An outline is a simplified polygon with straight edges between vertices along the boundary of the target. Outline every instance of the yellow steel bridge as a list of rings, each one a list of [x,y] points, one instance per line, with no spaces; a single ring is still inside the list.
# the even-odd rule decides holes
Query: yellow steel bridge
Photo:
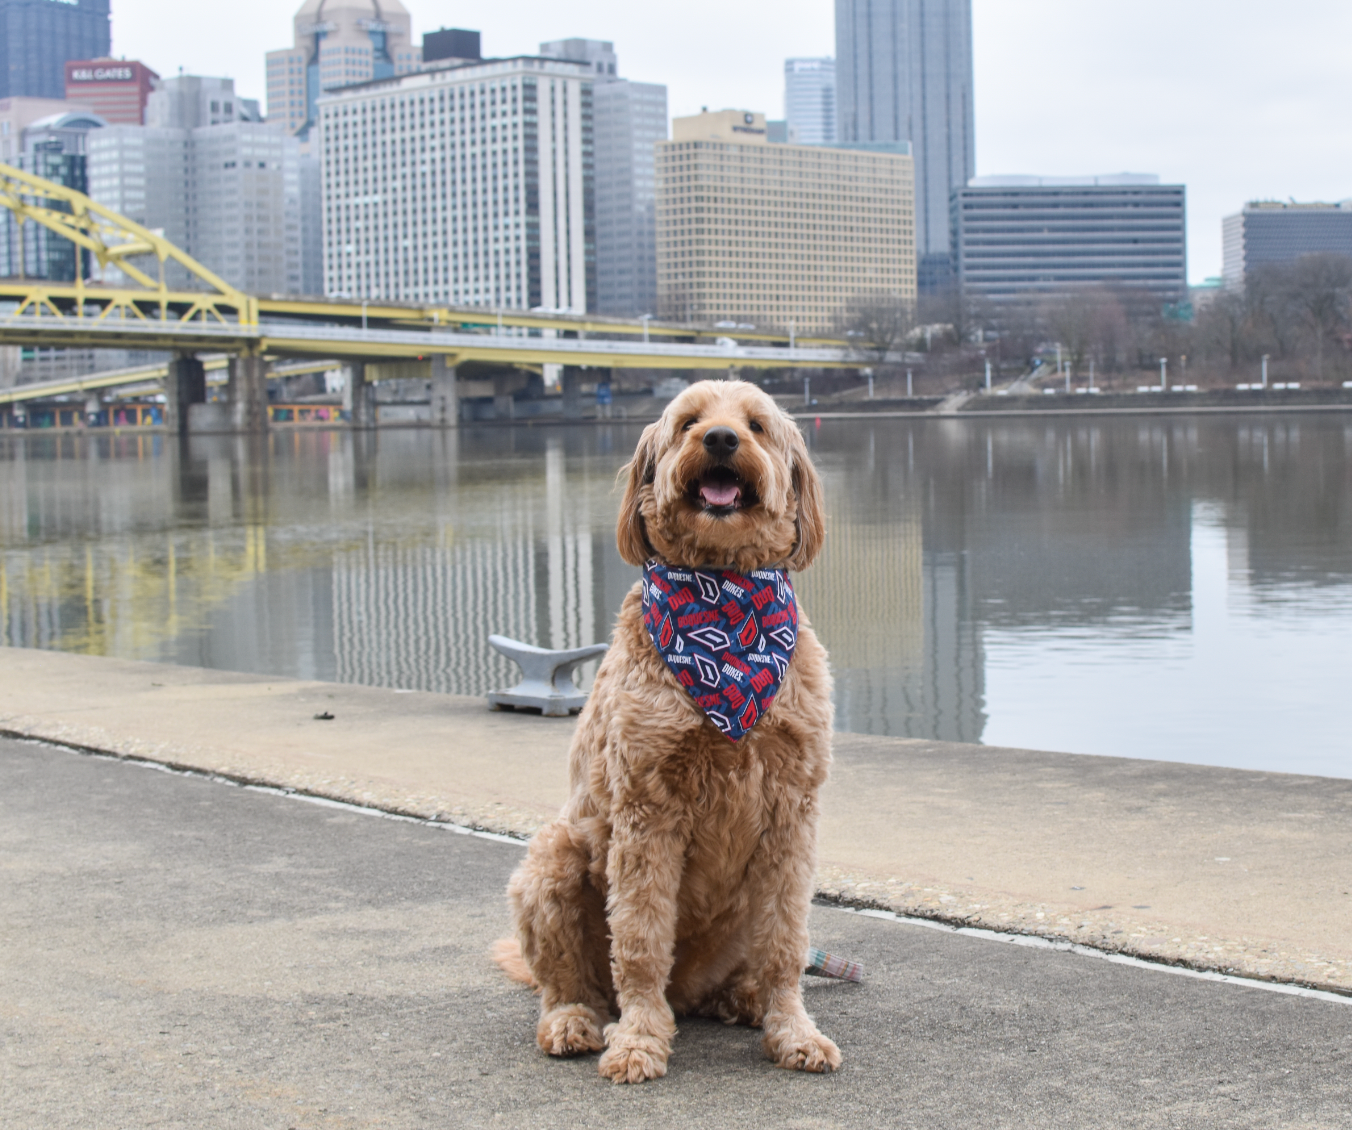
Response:
[[[860,367],[868,363],[838,340],[794,339],[784,334],[552,312],[529,312],[387,302],[255,296],[240,292],[164,238],[78,192],[0,163],[0,202],[20,225],[37,224],[77,245],[90,275],[68,283],[26,278],[0,279],[0,344],[50,347],[134,348],[190,355],[208,353],[257,358],[323,358],[377,366],[371,377],[379,380],[382,362],[399,375],[413,375],[401,362],[442,358],[448,367],[472,362],[529,368],[545,365],[687,369],[814,367]],[[188,289],[169,286],[165,269],[172,264],[192,282]],[[96,378],[84,378],[82,389],[93,388]]]

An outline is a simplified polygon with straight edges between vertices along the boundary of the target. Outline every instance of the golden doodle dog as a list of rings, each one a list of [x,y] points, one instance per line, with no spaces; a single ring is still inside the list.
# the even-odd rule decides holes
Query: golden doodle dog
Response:
[[[678,1015],[694,1014],[762,1027],[766,1052],[781,1067],[820,1072],[838,1068],[841,1054],[805,1011],[799,981],[809,946],[807,927],[815,862],[818,794],[829,768],[833,711],[826,653],[798,609],[786,571],[806,569],[818,553],[825,533],[821,486],[797,426],[766,395],[746,382],[703,381],[686,389],[644,433],[629,465],[617,532],[620,555],[646,572],[625,600],[570,749],[570,798],[560,816],[536,835],[508,887],[517,937],[500,942],[494,955],[510,976],[537,987],[542,998],[536,1041],[547,1054],[566,1056],[601,1050],[600,1073],[616,1082],[638,1082],[665,1075]]]

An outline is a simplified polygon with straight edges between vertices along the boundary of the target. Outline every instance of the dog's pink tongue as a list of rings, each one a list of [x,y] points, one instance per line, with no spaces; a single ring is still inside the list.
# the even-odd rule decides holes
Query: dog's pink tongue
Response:
[[[701,484],[700,492],[702,497],[708,505],[720,507],[734,506],[740,494],[740,487],[734,483],[706,482]]]

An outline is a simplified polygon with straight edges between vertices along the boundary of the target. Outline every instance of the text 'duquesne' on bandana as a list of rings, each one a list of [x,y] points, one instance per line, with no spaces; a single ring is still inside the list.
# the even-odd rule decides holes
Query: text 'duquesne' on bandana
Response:
[[[797,608],[792,585],[785,570],[753,570],[744,575],[733,570],[679,568],[651,561],[645,566],[642,582],[644,622],[653,643],[672,672],[711,721],[730,741],[739,741],[768,710],[784,678],[797,641]]]

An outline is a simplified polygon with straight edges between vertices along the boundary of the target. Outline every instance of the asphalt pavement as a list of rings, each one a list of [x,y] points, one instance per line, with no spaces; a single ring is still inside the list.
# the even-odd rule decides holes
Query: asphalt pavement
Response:
[[[842,1071],[826,1078],[785,1073],[764,1059],[755,1031],[684,1019],[665,1080],[618,1088],[596,1076],[595,1057],[553,1062],[534,1047],[535,998],[501,977],[486,953],[509,926],[503,890],[521,845],[31,743],[0,741],[0,1125],[14,1129],[64,1127],[707,1127],[1352,1127],[1352,1005],[1188,978],[1064,952],[1014,946],[815,907],[813,943],[866,965],[863,985],[804,979],[809,1009],[845,1055]]]

